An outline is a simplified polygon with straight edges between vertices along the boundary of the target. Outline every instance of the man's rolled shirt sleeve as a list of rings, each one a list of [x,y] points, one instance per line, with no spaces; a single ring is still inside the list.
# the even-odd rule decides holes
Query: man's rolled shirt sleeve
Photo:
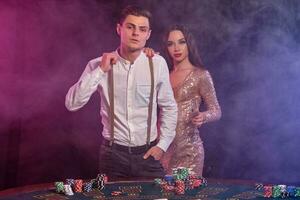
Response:
[[[169,72],[166,61],[162,58],[160,61],[160,69],[159,84],[157,92],[157,97],[158,105],[160,109],[159,124],[160,122],[160,139],[158,144],[156,145],[159,147],[166,152],[166,151],[173,140],[175,136],[176,132],[177,116],[177,104],[174,98],[173,90],[172,89],[169,79]]]
[[[77,83],[74,84],[69,90],[66,96],[65,101],[65,105],[68,110],[73,111],[79,110],[81,108],[87,103],[92,95],[97,89],[104,75],[104,72],[99,68],[100,59],[99,58],[93,60],[88,63],[85,69]]]

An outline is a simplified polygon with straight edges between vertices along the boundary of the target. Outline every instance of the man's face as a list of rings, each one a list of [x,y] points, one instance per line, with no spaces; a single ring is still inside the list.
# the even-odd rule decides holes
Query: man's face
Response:
[[[134,51],[141,50],[145,45],[147,40],[149,39],[151,32],[149,25],[149,21],[148,18],[141,16],[128,15],[125,19],[123,23],[117,25],[117,32],[119,35],[121,40],[121,44],[122,48],[126,48],[130,51]]]

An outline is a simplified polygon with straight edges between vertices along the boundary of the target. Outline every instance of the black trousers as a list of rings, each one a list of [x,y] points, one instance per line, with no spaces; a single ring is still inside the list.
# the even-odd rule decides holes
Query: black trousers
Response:
[[[99,165],[100,173],[104,173],[108,176],[109,180],[115,181],[116,180],[132,179],[137,178],[162,178],[165,174],[164,170],[159,160],[155,160],[151,155],[146,159],[143,158],[144,154],[153,146],[155,146],[157,142],[152,142],[149,146],[129,147],[120,145],[115,143],[110,146],[108,141],[102,138],[102,143],[100,149]]]

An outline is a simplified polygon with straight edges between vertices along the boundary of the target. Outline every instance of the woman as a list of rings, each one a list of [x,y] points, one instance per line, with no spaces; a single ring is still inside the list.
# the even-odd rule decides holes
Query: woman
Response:
[[[204,160],[204,152],[203,143],[200,137],[198,129],[201,126],[206,123],[217,120],[221,117],[221,110],[216,95],[212,79],[208,71],[203,66],[197,50],[194,38],[187,28],[181,25],[175,25],[168,30],[165,37],[165,43],[168,56],[172,64],[170,75],[170,79],[176,101],[178,105],[178,120],[176,130],[176,135],[174,140],[165,154],[161,161],[168,174],[172,173],[172,168],[183,167],[187,167],[196,175],[202,176]],[[205,111],[201,112],[199,111],[202,101],[206,106]]]

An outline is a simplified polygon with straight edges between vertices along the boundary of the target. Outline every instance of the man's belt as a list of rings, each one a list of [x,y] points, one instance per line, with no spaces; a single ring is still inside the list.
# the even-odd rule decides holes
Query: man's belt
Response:
[[[150,141],[150,145],[144,144],[146,145],[138,146],[127,146],[118,144],[114,142],[113,144],[108,140],[103,138],[102,141],[102,143],[106,146],[110,147],[119,151],[131,153],[129,154],[137,154],[146,153],[147,150],[154,146],[158,143],[158,141],[157,139],[151,142]]]

